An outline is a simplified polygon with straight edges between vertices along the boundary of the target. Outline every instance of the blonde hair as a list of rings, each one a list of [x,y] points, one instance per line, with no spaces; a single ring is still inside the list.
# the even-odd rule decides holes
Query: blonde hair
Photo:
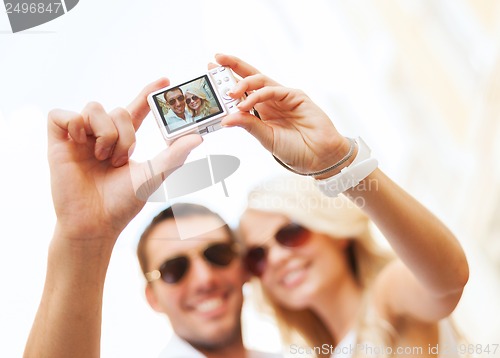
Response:
[[[374,343],[389,343],[395,331],[387,323],[377,318],[369,309],[367,303],[371,285],[380,271],[394,256],[389,252],[381,248],[375,241],[370,229],[370,220],[360,209],[357,205],[344,197],[330,198],[323,195],[317,188],[312,179],[294,176],[274,179],[260,185],[250,192],[248,199],[248,208],[261,211],[277,213],[285,215],[292,220],[313,231],[324,234],[332,238],[350,238],[350,243],[347,250],[353,274],[358,283],[364,290],[363,307],[357,327],[358,334],[357,339],[368,339]],[[258,298],[269,304],[276,319],[285,344],[295,342],[302,337],[307,345],[311,347],[319,347],[326,343],[335,346],[339,343],[332,337],[322,321],[312,310],[290,310],[275,302],[260,284],[259,280],[253,280],[253,286]],[[320,353],[319,356],[328,356]]]
[[[191,87],[185,90],[185,94],[189,93],[198,97],[199,97],[202,102],[202,104],[199,110],[199,114],[197,116],[194,110],[187,105],[188,109],[193,117],[198,116],[205,117],[211,114],[211,105],[209,101],[206,96],[206,94],[203,89],[196,87]]]

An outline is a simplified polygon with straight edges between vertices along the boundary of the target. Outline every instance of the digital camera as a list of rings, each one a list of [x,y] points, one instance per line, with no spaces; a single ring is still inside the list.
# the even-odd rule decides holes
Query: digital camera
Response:
[[[169,144],[181,136],[192,133],[198,133],[202,135],[215,131],[221,128],[220,122],[224,116],[238,111],[236,106],[242,99],[234,99],[228,96],[227,92],[236,85],[237,81],[229,67],[222,66],[209,70],[207,73],[178,85],[167,87],[156,91],[148,95],[148,102],[165,140]]]

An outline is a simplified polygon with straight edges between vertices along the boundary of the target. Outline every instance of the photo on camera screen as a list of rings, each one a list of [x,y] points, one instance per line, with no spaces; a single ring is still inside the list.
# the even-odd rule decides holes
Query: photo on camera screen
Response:
[[[223,109],[206,74],[205,75],[175,87],[172,87],[160,93],[154,95],[154,101],[158,110],[162,117],[163,122],[169,134],[191,125],[191,124],[200,122],[223,113]]]

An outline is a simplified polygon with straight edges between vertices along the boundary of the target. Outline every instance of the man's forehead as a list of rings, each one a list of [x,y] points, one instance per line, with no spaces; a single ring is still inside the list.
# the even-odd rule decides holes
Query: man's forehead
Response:
[[[166,252],[173,253],[192,249],[193,248],[204,246],[212,242],[229,241],[230,237],[223,221],[216,217],[211,215],[205,215],[201,216],[194,216],[172,219],[168,219],[157,224],[151,232],[148,238],[148,247],[150,252]]]
[[[181,90],[180,89],[177,89],[167,92],[166,96],[171,98],[172,97],[177,95],[178,94],[182,94]]]
[[[177,254],[192,250],[194,249],[203,248],[215,242],[226,242],[230,241],[228,235],[216,237],[216,236],[204,238],[192,238],[184,240],[175,239],[149,238],[148,245],[150,253],[158,253],[163,257],[165,253],[169,256],[174,256]]]
[[[150,235],[151,239],[155,237],[165,239],[178,239],[182,240],[193,239],[199,239],[208,238],[213,235],[222,236],[220,235],[228,236],[227,231],[225,228],[226,223],[218,217],[214,215],[190,215],[192,216],[176,217],[165,220],[155,226]]]

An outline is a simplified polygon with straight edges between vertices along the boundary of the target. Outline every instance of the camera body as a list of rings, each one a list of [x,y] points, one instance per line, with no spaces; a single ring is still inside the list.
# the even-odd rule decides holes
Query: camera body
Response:
[[[220,121],[227,115],[238,111],[237,105],[242,99],[234,99],[228,96],[227,92],[235,86],[237,81],[229,67],[219,66],[198,77],[180,84],[160,89],[148,95],[148,102],[165,140],[169,144],[179,137],[192,133],[198,133],[202,135],[221,129]]]

